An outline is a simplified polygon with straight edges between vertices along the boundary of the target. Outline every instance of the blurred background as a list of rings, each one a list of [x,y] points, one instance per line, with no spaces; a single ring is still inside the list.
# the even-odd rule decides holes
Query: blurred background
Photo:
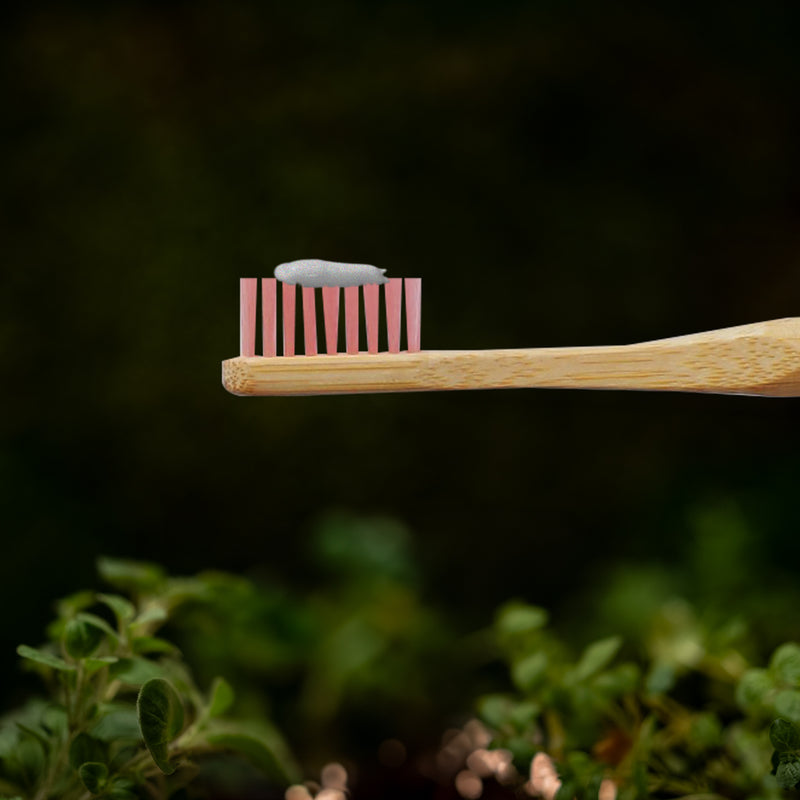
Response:
[[[214,0],[189,3],[37,3],[4,12],[0,78],[3,87],[0,341],[3,357],[0,476],[4,549],[0,565],[0,695],[10,704],[20,691],[15,645],[43,634],[55,597],[96,584],[94,558],[104,554],[152,560],[179,574],[212,568],[237,573],[303,602],[328,584],[358,593],[347,566],[364,547],[362,527],[384,569],[402,575],[416,608],[455,638],[488,625],[498,604],[514,596],[545,606],[565,629],[611,631],[645,586],[681,591],[703,607],[787,600],[767,617],[778,635],[797,636],[795,566],[800,558],[797,401],[712,396],[524,391],[331,398],[241,399],[223,391],[219,363],[238,352],[238,278],[269,275],[279,262],[312,257],[377,264],[394,276],[423,276],[423,347],[431,349],[626,343],[798,314],[800,283],[800,155],[798,5],[789,2],[680,5],[674,3],[319,1],[285,4]],[[449,678],[449,692],[425,696],[430,720],[446,720],[475,687],[456,667],[430,664]],[[377,726],[385,737],[401,724],[389,708]],[[373,731],[356,730],[349,741],[372,741]]]

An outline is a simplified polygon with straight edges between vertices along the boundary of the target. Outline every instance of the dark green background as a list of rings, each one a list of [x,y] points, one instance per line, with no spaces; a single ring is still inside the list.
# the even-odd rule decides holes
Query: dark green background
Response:
[[[6,17],[2,33],[3,275],[0,290],[0,346],[3,356],[0,476],[4,549],[0,561],[0,671],[7,687],[17,673],[15,644],[41,636],[53,598],[95,581],[93,560],[100,553],[158,560],[178,574],[212,566],[237,571],[266,570],[301,590],[308,581],[306,545],[315,519],[331,509],[395,516],[409,525],[426,579],[425,596],[466,630],[488,622],[497,603],[517,594],[563,614],[580,612],[608,569],[635,559],[681,568],[697,508],[731,503],[747,524],[754,582],[791,580],[799,553],[797,401],[711,396],[523,391],[339,398],[240,399],[223,392],[219,362],[238,353],[238,277],[269,275],[278,262],[309,257],[375,263],[396,276],[423,276],[423,346],[431,349],[625,343],[797,314],[800,286],[799,11],[796,3],[602,3],[586,2],[315,2],[277,5],[241,2],[36,4]]]

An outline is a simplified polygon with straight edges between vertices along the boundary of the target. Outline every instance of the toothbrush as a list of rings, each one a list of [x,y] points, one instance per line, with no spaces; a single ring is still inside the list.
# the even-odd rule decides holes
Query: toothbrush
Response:
[[[262,356],[255,353],[258,280],[244,277],[240,282],[240,356],[222,362],[222,383],[229,392],[243,396],[314,395],[513,388],[560,388],[671,391],[785,397],[800,396],[800,318],[787,318],[635,344],[624,345],[550,348],[425,351],[420,346],[421,278],[386,279],[379,270],[375,282],[358,285],[321,286],[326,354],[319,354],[316,326],[316,286],[302,286],[304,356],[296,355],[295,338],[296,285],[273,278],[261,278]],[[344,292],[345,345],[343,354],[337,346],[341,288]],[[379,352],[380,294],[384,297],[387,350]],[[359,297],[363,298],[367,348],[362,351],[359,339]],[[282,354],[278,355],[278,284],[281,288]],[[405,303],[405,350],[400,351],[403,299]]]

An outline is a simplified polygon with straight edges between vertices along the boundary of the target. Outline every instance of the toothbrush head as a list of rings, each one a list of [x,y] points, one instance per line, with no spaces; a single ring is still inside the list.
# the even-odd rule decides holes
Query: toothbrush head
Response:
[[[261,278],[261,303],[262,353],[265,358],[278,357],[277,329],[282,329],[282,357],[296,356],[296,325],[297,285],[301,286],[303,356],[318,355],[317,326],[317,289],[321,289],[324,324],[325,355],[343,354],[354,355],[360,352],[360,314],[362,297],[367,353],[374,354],[380,351],[381,294],[383,294],[386,321],[385,352],[401,353],[403,307],[405,299],[405,339],[408,352],[418,352],[420,348],[421,308],[421,278],[385,278],[385,269],[363,264],[350,264],[310,259],[281,264],[274,270],[275,278]],[[242,278],[240,282],[240,356],[256,357],[256,328],[258,297],[258,279]],[[344,288],[344,348],[339,348],[340,299]],[[278,302],[278,284],[282,298]]]

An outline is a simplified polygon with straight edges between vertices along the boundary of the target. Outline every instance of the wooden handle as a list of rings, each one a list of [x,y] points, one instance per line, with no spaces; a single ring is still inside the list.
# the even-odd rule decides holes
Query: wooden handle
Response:
[[[510,388],[563,388],[679,391],[770,396],[800,396],[800,318],[789,318],[631,345],[467,351],[423,351],[418,353],[296,356],[292,357],[238,357],[222,362],[222,381],[226,389],[234,394],[258,396],[336,394]]]

